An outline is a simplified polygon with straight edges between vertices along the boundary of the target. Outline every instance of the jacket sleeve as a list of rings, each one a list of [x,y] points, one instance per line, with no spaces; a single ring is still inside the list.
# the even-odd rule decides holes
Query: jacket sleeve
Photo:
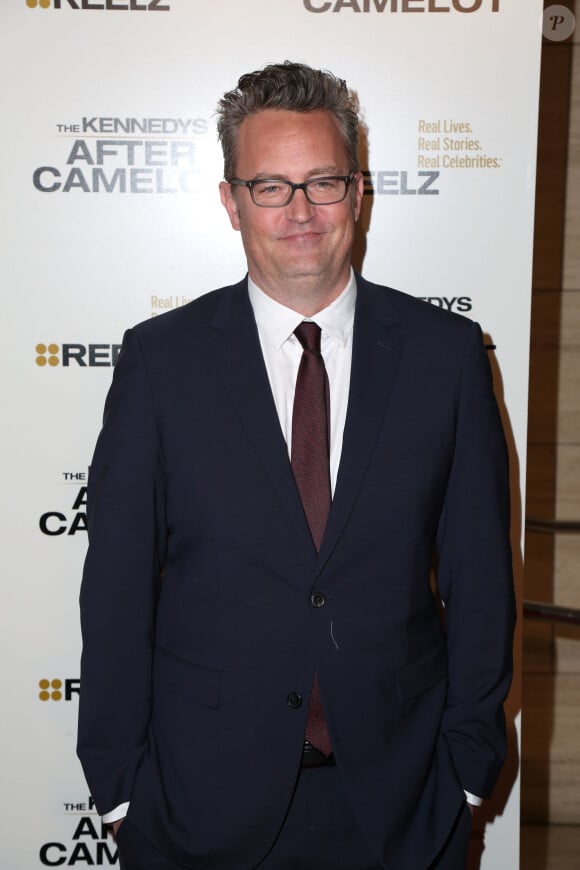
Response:
[[[480,328],[474,323],[465,346],[458,396],[454,455],[438,535],[438,587],[445,606],[449,674],[448,697],[441,728],[446,739],[462,788],[483,798],[490,795],[505,756],[505,725],[503,702],[509,690],[512,671],[512,648],[515,613],[509,533],[510,525],[508,458],[502,426],[493,391],[491,372]]]
[[[130,800],[135,773],[145,750],[150,712],[150,683],[155,611],[164,557],[163,487],[161,447],[152,392],[142,348],[134,331],[127,331],[105,406],[104,420],[89,473],[88,500],[89,547],[85,563],[80,598],[83,645],[77,751],[98,810],[102,815],[116,806]]]

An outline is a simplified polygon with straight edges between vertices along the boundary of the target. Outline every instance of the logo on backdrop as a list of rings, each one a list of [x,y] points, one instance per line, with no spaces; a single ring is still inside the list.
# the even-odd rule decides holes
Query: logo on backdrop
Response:
[[[170,4],[165,0],[25,0],[26,6],[31,9],[37,8],[59,10],[64,8],[79,11],[150,11],[166,12],[170,11]]]
[[[70,838],[68,842],[48,841],[42,844],[39,849],[39,859],[42,866],[54,867],[61,866],[118,866],[116,845],[108,834],[108,826],[102,823],[98,815],[93,799],[90,795],[87,799],[66,801],[62,805],[62,810],[66,818],[70,820]],[[58,837],[62,837],[60,830]]]
[[[39,700],[43,702],[52,701],[70,701],[75,697],[79,695],[80,689],[80,678],[64,678],[66,679],[55,678],[51,679],[43,678],[38,681],[39,693],[38,691]]]
[[[32,175],[33,186],[41,193],[76,193],[160,194],[193,193],[200,169],[196,169],[196,137],[203,136],[208,132],[208,121],[204,118],[84,116],[77,122],[56,123],[56,133],[63,146],[60,159],[53,159],[34,169]]]
[[[181,307],[192,301],[191,298],[182,294],[163,296],[154,294],[150,296],[151,314],[151,318],[169,310]]]
[[[419,134],[417,142],[418,155],[417,160],[418,167],[424,169],[500,169],[502,165],[502,157],[496,154],[492,155],[486,154],[484,141],[477,135],[477,126],[464,119],[458,120],[449,117],[441,119],[418,119],[417,130]]]
[[[447,297],[427,296],[429,297],[416,297],[419,299],[440,308],[450,311],[454,311],[464,313],[471,311],[473,308],[473,300],[471,296]]]
[[[496,13],[500,11],[500,0],[302,0],[305,10],[312,13],[323,13],[327,12],[338,13],[345,11],[357,13],[381,13],[385,12],[396,13],[472,13],[483,11]]]
[[[440,177],[440,171],[426,171],[410,172],[406,170],[377,170],[369,171],[363,170],[364,186],[363,191],[365,195],[439,195],[440,191],[436,183]]]
[[[39,527],[42,534],[51,537],[58,537],[64,535],[73,536],[78,532],[87,532],[86,508],[87,492],[87,472],[62,472],[63,482],[67,495],[65,508],[61,504],[58,509],[52,509],[42,513],[39,519]]]
[[[550,41],[562,41],[568,39],[574,32],[576,23],[574,13],[566,7],[560,4],[555,4],[546,8],[543,13],[543,36]]]
[[[60,344],[49,342],[51,343],[39,343],[35,345],[36,359],[36,365],[42,368],[47,366],[53,368],[60,366],[65,367],[78,366],[83,367],[111,367],[115,365],[118,359],[121,348],[121,344],[92,343],[88,344],[74,343],[66,343]]]

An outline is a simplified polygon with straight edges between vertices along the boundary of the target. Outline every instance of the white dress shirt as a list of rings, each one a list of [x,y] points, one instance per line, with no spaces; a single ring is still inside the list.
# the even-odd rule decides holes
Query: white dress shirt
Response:
[[[356,282],[352,269],[349,282],[342,292],[329,306],[310,318],[304,316],[281,304],[260,290],[249,277],[248,282],[249,295],[258,329],[259,339],[280,424],[290,454],[292,439],[292,415],[296,382],[303,349],[293,332],[302,321],[314,321],[321,329],[321,351],[328,376],[330,392],[330,468],[331,490],[334,495],[341,453],[349,391],[352,353],[352,341],[356,295]]]

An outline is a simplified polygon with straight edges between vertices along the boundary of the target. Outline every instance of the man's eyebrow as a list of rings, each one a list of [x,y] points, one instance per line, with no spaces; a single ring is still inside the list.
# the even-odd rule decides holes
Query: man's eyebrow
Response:
[[[330,176],[338,174],[338,167],[334,164],[328,166],[317,168],[307,173],[307,177],[324,176]]]

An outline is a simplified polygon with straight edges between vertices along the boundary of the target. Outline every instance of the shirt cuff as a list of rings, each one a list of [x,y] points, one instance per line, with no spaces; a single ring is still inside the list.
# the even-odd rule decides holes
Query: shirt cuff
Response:
[[[464,789],[464,791],[467,802],[473,806],[481,806],[483,802],[482,798],[472,794]]]
[[[102,822],[105,824],[109,824],[124,818],[127,814],[129,806],[129,802],[124,802],[116,807],[112,810],[102,816]]]

